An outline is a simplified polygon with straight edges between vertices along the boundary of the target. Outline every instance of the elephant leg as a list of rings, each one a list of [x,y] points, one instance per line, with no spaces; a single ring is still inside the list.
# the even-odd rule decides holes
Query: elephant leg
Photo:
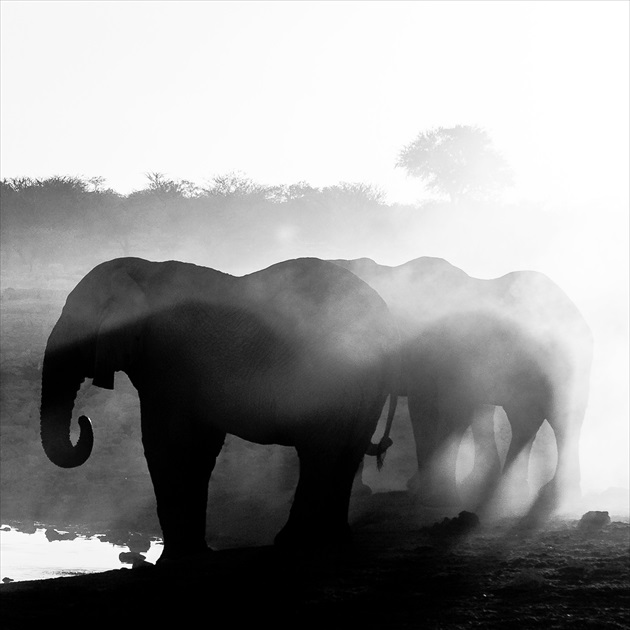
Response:
[[[560,414],[549,418],[549,423],[553,430],[556,439],[557,453],[557,465],[555,475],[541,490],[539,500],[540,510],[550,512],[564,505],[569,505],[579,500],[581,496],[580,480],[579,441],[583,412],[579,414]]]
[[[473,469],[467,478],[463,480],[462,485],[463,494],[473,501],[482,493],[485,487],[496,484],[501,474],[501,463],[494,433],[494,419],[495,407],[491,405],[481,405],[476,411],[471,425],[474,448],[474,458]]]
[[[509,421],[512,433],[511,441],[507,453],[503,473],[502,483],[507,483],[506,489],[507,493],[506,502],[513,507],[520,508],[531,500],[531,489],[529,483],[529,464],[531,449],[537,433],[545,418],[540,412],[534,413],[520,406],[503,406]]]
[[[409,394],[408,399],[408,406],[415,444],[417,463],[418,469],[414,476],[407,481],[407,488],[422,500],[432,495],[431,478],[430,470],[432,458],[435,452],[437,444],[439,417],[437,407],[420,396]]]
[[[430,468],[432,494],[427,502],[436,505],[458,505],[461,501],[457,485],[457,463],[458,455],[464,433],[470,422],[471,414],[467,409],[456,409],[454,410],[445,410],[441,415],[439,422],[435,447]]]
[[[212,429],[206,424],[173,414],[168,416],[166,407],[152,414],[144,404],[142,412],[142,427],[144,451],[153,485],[157,503],[157,511],[163,535],[164,549],[159,562],[206,552],[207,548],[205,536],[208,489],[209,480],[226,435]]]
[[[323,446],[314,450],[312,445],[307,448],[298,448],[300,463],[300,475],[288,521],[284,527],[275,538],[275,545],[306,548],[343,545],[350,542],[350,532],[348,522],[348,513],[350,497],[354,478],[361,459],[361,452],[355,448],[332,453]]]

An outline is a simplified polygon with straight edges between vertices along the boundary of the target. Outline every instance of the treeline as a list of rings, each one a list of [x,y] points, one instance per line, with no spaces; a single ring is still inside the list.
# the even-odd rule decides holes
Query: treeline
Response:
[[[4,179],[0,182],[1,208],[0,220],[3,279],[10,282],[25,275],[42,279],[59,279],[65,273],[82,275],[97,262],[119,256],[140,256],[153,259],[182,259],[238,272],[290,257],[309,255],[335,258],[352,243],[361,243],[365,248],[376,247],[392,228],[392,217],[396,209],[385,202],[383,193],[373,185],[343,183],[318,189],[305,182],[288,185],[264,186],[237,172],[216,176],[205,188],[186,180],[175,180],[158,173],[150,173],[144,189],[124,195],[104,186],[104,179],[60,176],[45,179],[23,178]]]

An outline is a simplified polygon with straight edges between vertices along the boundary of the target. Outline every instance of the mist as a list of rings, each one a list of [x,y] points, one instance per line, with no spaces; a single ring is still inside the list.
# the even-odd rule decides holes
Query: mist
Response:
[[[157,528],[152,491],[142,453],[137,395],[124,375],[118,374],[113,393],[84,384],[74,411],[97,417],[94,462],[78,471],[58,471],[46,466],[38,435],[39,383],[44,344],[71,288],[99,262],[123,256],[186,261],[241,276],[291,258],[353,259],[364,257],[392,267],[425,255],[444,259],[473,278],[492,279],[517,270],[540,271],[558,285],[576,305],[593,332],[594,352],[589,402],[580,440],[582,491],[597,510],[603,493],[629,487],[629,434],[628,53],[626,3],[553,3],[492,7],[485,3],[350,3],[322,8],[241,5],[242,15],[227,3],[202,3],[178,11],[172,3],[13,5],[3,2],[2,225],[0,280],[2,291],[2,512],[34,519],[93,521],[119,526]],[[241,540],[270,540],[287,515],[296,477],[294,455],[284,447],[260,447],[229,437],[210,483],[209,529],[227,546]],[[399,151],[423,129],[480,124],[512,167],[515,182],[495,196],[454,202],[395,166]],[[368,462],[362,479],[376,491],[401,490],[413,472],[413,440],[404,402],[394,422],[394,442],[381,472]],[[556,456],[545,424],[533,449],[541,486]],[[266,513],[265,531],[229,529],[254,508]],[[472,466],[468,434],[460,451],[459,478]],[[495,411],[496,436],[510,432],[501,410]],[[186,43],[184,57],[164,40]],[[112,32],[122,45],[111,46]]]

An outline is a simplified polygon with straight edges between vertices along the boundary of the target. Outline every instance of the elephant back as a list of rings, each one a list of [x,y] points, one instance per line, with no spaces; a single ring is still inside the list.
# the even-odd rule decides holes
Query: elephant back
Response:
[[[287,334],[293,334],[309,343],[315,350],[322,349],[359,360],[368,360],[368,355],[385,352],[394,345],[397,333],[387,306],[381,297],[371,287],[349,271],[330,262],[314,258],[300,258],[279,263],[263,270],[243,277],[243,296],[249,302],[256,305],[256,309],[277,326],[283,327]]]

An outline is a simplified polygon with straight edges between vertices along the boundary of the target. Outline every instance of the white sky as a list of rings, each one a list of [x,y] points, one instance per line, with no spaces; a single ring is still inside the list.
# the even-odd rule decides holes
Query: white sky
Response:
[[[474,275],[496,276],[513,269],[536,268],[549,274],[576,300],[602,343],[598,361],[611,364],[596,371],[592,408],[584,430],[585,477],[592,486],[599,471],[608,475],[603,483],[628,485],[628,331],[629,61],[629,1],[362,2],[151,2],[13,2],[1,1],[1,177],[58,175],[105,176],[107,184],[123,194],[146,186],[145,172],[156,172],[201,183],[235,169],[262,183],[290,183],[305,180],[317,187],[352,180],[380,185],[393,200],[414,200],[422,195],[420,184],[394,167],[398,152],[421,131],[437,126],[473,124],[486,128],[517,174],[516,197],[538,201],[540,209],[525,234],[489,236],[490,224],[458,229],[468,241],[454,242],[448,225],[429,226],[437,236],[433,245],[406,257],[438,254]]]
[[[418,183],[394,167],[397,153],[421,131],[437,125],[476,124],[486,128],[517,171],[522,189],[529,195],[553,188],[554,194],[628,199],[628,2],[470,2],[455,2],[2,2],[2,176],[103,175],[110,186],[124,193],[146,185],[145,172],[156,171],[202,183],[214,175],[236,169],[263,183],[290,183],[304,179],[317,186],[354,180],[382,185],[393,199],[417,198]]]

